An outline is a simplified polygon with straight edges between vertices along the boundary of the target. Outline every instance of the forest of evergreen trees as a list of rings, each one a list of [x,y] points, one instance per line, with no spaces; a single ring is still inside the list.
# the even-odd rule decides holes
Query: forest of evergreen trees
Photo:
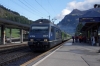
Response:
[[[19,22],[23,24],[29,24],[30,25],[33,21],[28,19],[28,18],[25,17],[20,15],[20,14],[16,12],[6,8],[2,5],[0,5],[0,18],[6,19],[9,20],[16,22]]]

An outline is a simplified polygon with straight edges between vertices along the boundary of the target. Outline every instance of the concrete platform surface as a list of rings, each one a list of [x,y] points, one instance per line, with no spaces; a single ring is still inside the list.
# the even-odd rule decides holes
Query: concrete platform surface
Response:
[[[96,52],[100,49],[100,47],[94,46],[90,46],[84,43],[72,43],[72,40],[70,40],[68,41],[62,46],[61,47],[50,54],[36,63],[35,62],[35,65],[33,61],[32,63],[27,65],[28,66],[100,66],[100,54]]]

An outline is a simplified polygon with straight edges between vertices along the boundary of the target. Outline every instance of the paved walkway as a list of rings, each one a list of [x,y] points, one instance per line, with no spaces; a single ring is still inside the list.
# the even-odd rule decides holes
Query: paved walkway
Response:
[[[72,40],[70,40],[67,42],[62,46],[58,49],[47,56],[41,60],[34,64],[32,63],[26,66],[100,66],[100,54],[98,53],[97,53],[100,48],[100,47],[94,46],[90,46],[84,43],[72,43]]]
[[[15,43],[11,42],[13,43],[2,44],[0,45],[0,49],[4,47],[16,46],[21,45],[27,45],[27,42],[19,43],[21,42],[13,42]]]

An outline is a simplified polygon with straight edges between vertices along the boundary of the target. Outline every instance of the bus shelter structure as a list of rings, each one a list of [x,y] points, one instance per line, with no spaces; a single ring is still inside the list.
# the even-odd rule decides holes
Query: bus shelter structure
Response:
[[[83,18],[79,18],[79,22],[83,25],[81,29],[81,31],[82,35],[86,37],[86,43],[87,41],[90,45],[91,43],[91,38],[94,34],[95,40],[95,45],[99,45],[100,47],[100,17],[81,17]]]

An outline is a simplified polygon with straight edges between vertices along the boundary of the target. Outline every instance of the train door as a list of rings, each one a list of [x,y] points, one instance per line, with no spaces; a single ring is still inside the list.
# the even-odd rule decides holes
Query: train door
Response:
[[[51,31],[50,35],[52,40],[55,40],[55,27],[53,26],[51,26]]]

